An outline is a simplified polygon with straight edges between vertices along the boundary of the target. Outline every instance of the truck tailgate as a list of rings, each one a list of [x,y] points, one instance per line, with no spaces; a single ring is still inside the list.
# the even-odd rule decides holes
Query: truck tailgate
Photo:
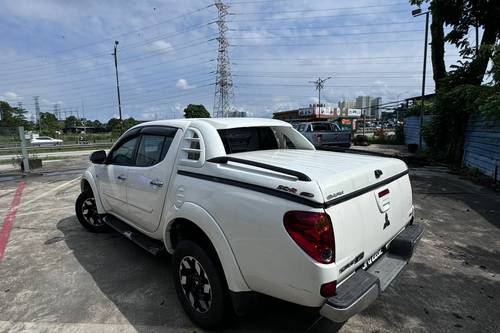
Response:
[[[403,230],[413,216],[413,210],[411,194],[411,187],[408,175],[406,174],[386,184],[381,185],[359,195],[325,208],[332,220],[336,243],[336,262],[339,268],[339,282],[358,267],[365,263],[370,264],[371,260],[382,254],[384,246]]]

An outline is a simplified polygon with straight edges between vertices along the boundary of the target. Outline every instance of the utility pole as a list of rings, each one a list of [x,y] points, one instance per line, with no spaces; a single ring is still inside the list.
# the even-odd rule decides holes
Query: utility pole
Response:
[[[412,16],[415,17],[419,16],[424,15],[426,16],[425,25],[425,30],[424,51],[423,66],[422,89],[421,101],[420,120],[419,146],[419,149],[422,149],[423,143],[423,134],[424,112],[425,86],[426,76],[427,49],[428,41],[428,37],[429,17],[430,11],[424,12],[419,8],[412,11]]]
[[[229,15],[228,11],[229,5],[224,4],[221,0],[215,0],[215,6],[218,11],[218,19],[216,22],[219,28],[219,34],[217,38],[218,44],[217,70],[216,73],[216,85],[214,99],[214,106],[213,113],[214,117],[227,117],[231,115],[232,105],[234,98],[233,85],[230,62],[229,55],[229,43],[226,36],[228,29],[226,22],[226,16]]]
[[[119,111],[120,129],[122,135],[123,133],[123,122],[122,118],[121,101],[120,94],[119,79],[118,72],[117,53],[117,49],[119,42],[120,41],[115,41],[114,47],[114,51],[112,55],[114,56],[114,60],[116,77],[117,94],[118,98],[118,107]]]
[[[320,77],[315,81],[309,81],[309,83],[311,83],[315,84],[316,90],[318,90],[318,107],[321,107],[321,91],[324,87],[324,83],[328,80],[332,78],[332,76],[322,79]]]
[[[35,118],[38,126],[39,132],[40,134],[41,130],[41,124],[40,113],[39,96],[35,96],[33,97],[35,104]]]

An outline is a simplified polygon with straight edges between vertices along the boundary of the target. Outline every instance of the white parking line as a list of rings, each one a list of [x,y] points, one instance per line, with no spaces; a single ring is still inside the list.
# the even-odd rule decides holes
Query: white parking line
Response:
[[[142,331],[145,331],[153,333],[158,332],[165,332],[167,329],[163,326],[133,325],[131,324],[109,324],[87,323],[60,323],[38,322],[27,322],[5,321],[0,321],[0,332],[69,332],[102,333],[100,332],[134,333]],[[168,333],[169,332],[178,332],[195,331],[192,329],[187,330],[180,328],[174,329],[168,328]]]
[[[78,177],[62,184],[38,196],[33,199],[21,203],[18,207],[19,208],[23,207],[32,203],[53,193],[71,184],[77,180],[81,180],[81,176],[78,176]]]
[[[42,210],[34,211],[25,213],[21,213],[16,215],[18,217],[32,215],[44,213],[48,213],[54,211],[68,209],[73,209],[74,207],[72,204],[71,206],[67,206],[55,208]]]

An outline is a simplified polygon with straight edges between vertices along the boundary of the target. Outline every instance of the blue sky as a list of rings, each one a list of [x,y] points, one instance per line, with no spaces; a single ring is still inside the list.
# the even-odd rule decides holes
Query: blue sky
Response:
[[[0,47],[0,98],[14,104],[21,102],[28,111],[34,112],[33,96],[40,96],[41,111],[52,111],[56,102],[61,110],[78,112],[87,118],[105,121],[118,114],[112,50],[114,41],[119,40],[119,64],[123,111],[125,117],[132,116],[138,119],[159,119],[181,117],[183,108],[189,103],[203,104],[212,112],[217,51],[216,9],[209,0],[160,1],[34,0],[0,0],[0,28],[2,32]],[[307,105],[317,100],[317,93],[309,82],[320,76],[333,76],[323,93],[322,101],[334,104],[343,99],[353,99],[359,95],[381,96],[385,102],[420,94],[422,73],[424,16],[413,18],[410,13],[412,8],[407,1],[375,1],[233,0],[231,4],[228,26],[236,108],[254,116],[271,117],[273,112]],[[457,61],[457,50],[447,48],[447,65]],[[428,63],[428,92],[433,92],[432,71]]]

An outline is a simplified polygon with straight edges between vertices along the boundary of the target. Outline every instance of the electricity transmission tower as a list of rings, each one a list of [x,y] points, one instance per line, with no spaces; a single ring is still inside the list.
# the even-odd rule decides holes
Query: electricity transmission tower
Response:
[[[316,90],[318,90],[318,107],[322,106],[321,105],[321,91],[324,87],[324,83],[328,80],[332,78],[331,76],[324,79],[319,78],[315,81],[309,81],[309,83],[311,83],[315,84]]]
[[[218,50],[215,93],[214,100],[214,108],[213,113],[214,117],[226,117],[230,116],[232,109],[232,105],[234,97],[232,76],[231,72],[229,56],[229,43],[226,36],[228,29],[226,23],[226,18],[229,6],[223,3],[222,0],[215,0],[215,6],[218,11],[218,19],[216,22],[219,29],[219,34],[217,38],[218,43]]]

